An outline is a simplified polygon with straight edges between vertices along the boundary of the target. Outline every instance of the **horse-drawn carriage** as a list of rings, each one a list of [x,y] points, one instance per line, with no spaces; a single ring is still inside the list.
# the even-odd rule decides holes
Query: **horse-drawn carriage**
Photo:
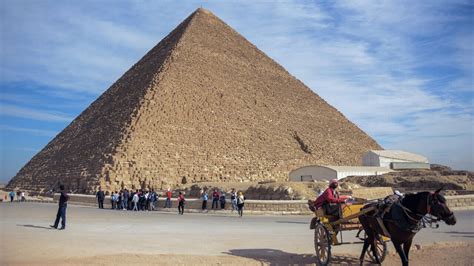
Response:
[[[360,259],[361,265],[366,254],[374,263],[382,263],[387,254],[387,241],[391,241],[400,257],[403,265],[408,265],[408,257],[413,238],[418,231],[427,225],[436,228],[439,221],[443,221],[448,225],[456,225],[456,219],[453,212],[448,208],[446,199],[440,194],[441,188],[433,192],[421,192],[402,195],[389,195],[382,200],[370,201],[360,198],[351,205],[342,204],[338,217],[329,216],[324,212],[323,208],[315,209],[312,201],[308,201],[310,208],[315,212],[309,228],[314,230],[314,242],[317,261],[319,265],[328,265],[331,259],[331,245],[353,244],[359,242],[344,242],[342,236],[343,231],[358,230],[356,237],[364,243]],[[370,246],[370,252],[366,252]]]
[[[342,204],[341,207],[340,219],[325,214],[322,208],[313,211],[315,216],[312,220],[310,225],[310,229],[314,229],[314,244],[318,265],[328,265],[331,259],[331,246],[336,245],[362,243],[365,239],[366,235],[361,224],[358,220],[359,216],[374,210],[375,207],[371,207],[361,210],[364,205],[367,201],[365,200],[359,199],[351,205]],[[379,237],[376,242],[376,251],[375,256],[377,256],[379,262],[382,262],[385,258],[387,254],[387,242],[389,239],[385,237]],[[343,231],[352,231],[354,230],[358,230],[356,237],[362,241],[356,242],[344,242],[343,237]],[[377,260],[371,252],[368,253],[370,259],[374,262]]]

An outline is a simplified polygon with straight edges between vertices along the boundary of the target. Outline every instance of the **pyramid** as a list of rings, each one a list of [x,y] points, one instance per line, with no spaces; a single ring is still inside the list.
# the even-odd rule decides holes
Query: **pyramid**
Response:
[[[360,165],[365,151],[382,149],[375,141],[301,82],[225,23],[209,11],[199,8],[154,47],[25,165],[6,187],[45,192],[61,183],[78,193],[93,193],[99,186],[108,191],[124,188],[159,188],[178,185],[185,176],[187,182],[216,181],[237,181],[288,180],[288,173],[294,168],[309,164]]]

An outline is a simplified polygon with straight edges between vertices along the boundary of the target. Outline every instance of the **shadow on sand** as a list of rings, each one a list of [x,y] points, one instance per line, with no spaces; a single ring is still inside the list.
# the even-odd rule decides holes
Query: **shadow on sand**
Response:
[[[41,226],[33,225],[28,225],[30,224],[25,225],[21,224],[17,224],[17,226],[21,226],[29,228],[44,229],[50,230],[55,228]]]
[[[307,222],[291,221],[276,221],[276,223],[281,223],[296,224],[305,224],[309,225],[311,223]]]
[[[474,232],[468,232],[452,231],[449,231],[445,232],[437,232],[435,233],[440,233],[451,234],[451,237],[461,237],[470,238],[474,238]]]
[[[312,254],[300,254],[288,253],[280,250],[272,249],[233,249],[223,254],[242,257],[252,259],[257,261],[263,264],[276,265],[311,265],[316,263],[316,257]],[[331,265],[359,265],[359,261],[354,257],[349,257],[337,255],[333,255],[331,261]]]

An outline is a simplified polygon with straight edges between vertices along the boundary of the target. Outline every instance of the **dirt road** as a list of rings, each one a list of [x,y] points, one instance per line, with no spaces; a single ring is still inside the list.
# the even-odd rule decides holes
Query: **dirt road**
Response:
[[[205,264],[240,264],[250,265],[273,264],[309,264],[314,262],[313,238],[309,226],[310,217],[302,216],[245,216],[241,218],[234,216],[202,214],[187,214],[180,216],[174,213],[152,212],[137,212],[102,210],[87,207],[69,206],[67,212],[68,221],[67,230],[63,231],[48,229],[56,214],[56,206],[52,204],[26,203],[1,203],[0,208],[1,256],[0,265],[32,264],[37,265],[48,264],[63,265],[98,264],[102,265],[111,264],[184,264],[188,265]],[[443,226],[437,230],[423,229],[414,242],[422,244],[423,248],[412,255],[414,261],[420,260],[416,265],[427,263],[435,258],[436,265],[451,265],[451,261],[465,266],[473,263],[474,228],[472,218],[474,212],[456,212],[459,223],[453,227]],[[354,263],[360,251],[360,245],[345,245],[334,248],[335,263]],[[386,265],[399,265],[398,257],[389,257]],[[427,247],[436,241],[447,241],[451,249],[444,244]],[[347,235],[345,239],[350,240],[351,236]]]

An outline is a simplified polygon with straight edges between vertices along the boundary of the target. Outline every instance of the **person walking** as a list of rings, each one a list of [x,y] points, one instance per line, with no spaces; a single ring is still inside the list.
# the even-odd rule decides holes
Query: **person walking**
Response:
[[[237,201],[238,213],[241,218],[243,215],[243,209],[245,201],[245,198],[242,192],[240,190],[238,194]]]
[[[133,208],[133,198],[135,194],[136,193],[132,190],[130,190],[129,195],[129,199],[128,204],[129,202],[128,210],[132,210]]]
[[[121,189],[118,193],[116,190],[116,210],[120,210],[123,208],[121,208],[122,206],[123,192]]]
[[[219,193],[217,189],[214,189],[213,193],[212,194],[212,209],[214,209],[214,205],[217,210],[218,206],[219,198],[220,197]]]
[[[223,190],[220,196],[220,205],[221,209],[225,209],[226,200],[226,196],[224,191]]]
[[[126,188],[123,193],[122,205],[122,209],[125,210],[129,209],[128,208],[129,192]]]
[[[156,207],[157,195],[153,188],[150,194],[150,211],[154,211]]]
[[[111,199],[110,197],[111,203],[111,209],[115,209],[115,195],[113,191],[111,193]]]
[[[203,213],[205,210],[207,213],[207,208],[208,194],[206,190],[204,190],[201,195],[202,203],[202,209]]]
[[[67,203],[69,199],[69,196],[65,190],[64,185],[60,185],[60,194],[58,210],[54,224],[55,225],[50,225],[50,227],[57,229],[59,224],[59,220],[61,219],[61,228],[58,229],[63,231],[66,227],[66,213]]]
[[[133,211],[138,211],[139,209],[138,210],[139,195],[138,190],[136,190],[136,191],[133,195],[132,201],[133,203]]]
[[[11,191],[9,194],[11,202],[15,201],[14,200],[14,198],[16,194],[14,191]]]
[[[140,190],[139,199],[139,210],[144,211],[145,209],[146,198],[145,197],[145,193],[142,188],[141,192]]]
[[[149,211],[150,205],[149,207],[150,203],[150,192],[149,194],[148,190],[146,190],[144,196],[144,209],[147,211]]]
[[[99,187],[99,191],[96,193],[96,197],[98,201],[98,205],[99,209],[103,209],[105,207],[103,207],[105,196],[104,192],[102,191],[101,187]]]
[[[184,213],[185,198],[183,193],[181,192],[179,192],[178,201],[178,211],[180,215],[183,215]]]
[[[170,188],[168,188],[166,193],[166,197],[165,208],[171,208],[172,205],[171,202],[172,193]]]
[[[25,202],[26,200],[25,196],[25,192],[23,191],[21,191],[21,202]]]
[[[234,188],[232,188],[231,195],[232,213],[235,210],[237,210],[237,194]]]

